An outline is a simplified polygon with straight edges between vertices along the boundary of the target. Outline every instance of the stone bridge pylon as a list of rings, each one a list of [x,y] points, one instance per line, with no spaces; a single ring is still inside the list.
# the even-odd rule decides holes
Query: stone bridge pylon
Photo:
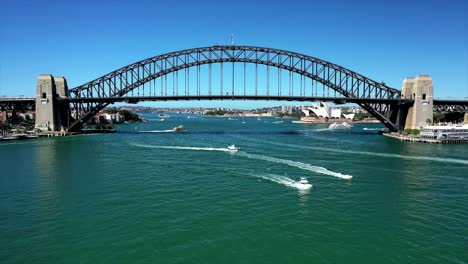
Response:
[[[409,99],[414,100],[414,104],[409,107],[405,122],[404,129],[420,129],[420,127],[429,124],[433,123],[433,82],[431,76],[427,75],[418,75],[416,78],[410,77],[404,79],[403,84],[402,90],[401,99]]]
[[[42,74],[38,77],[36,89],[36,116],[35,129],[42,131],[58,131],[64,128],[66,128],[71,121],[69,102],[57,100],[61,98],[65,99],[68,98],[68,88],[66,79],[60,76],[54,77],[49,74]]]

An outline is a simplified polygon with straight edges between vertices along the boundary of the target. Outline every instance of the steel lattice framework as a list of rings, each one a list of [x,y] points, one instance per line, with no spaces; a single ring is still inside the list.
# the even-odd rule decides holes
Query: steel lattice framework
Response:
[[[398,104],[409,103],[400,101],[400,90],[388,87],[382,82],[378,82],[338,65],[311,56],[283,50],[250,46],[213,46],[177,51],[149,58],[126,66],[70,90],[70,103],[76,114],[74,123],[68,129],[76,129],[106,106],[116,101],[137,102],[143,100],[224,100],[260,100],[315,101],[324,98],[347,102],[355,102],[392,130],[398,130],[396,122]],[[232,64],[232,85],[226,85],[226,68]],[[213,79],[212,74],[215,64],[219,65],[219,79]],[[209,77],[202,88],[201,79],[202,72],[207,73]],[[169,75],[172,75],[172,91],[167,89]],[[247,79],[254,80],[256,82],[247,88]],[[260,74],[259,67],[266,67],[266,73]],[[271,82],[274,78],[277,82],[276,88],[272,88]],[[254,65],[255,69],[247,70],[247,65]],[[235,89],[235,82],[243,88]],[[266,81],[262,82],[258,79],[266,77]],[[218,82],[216,89],[213,81]],[[159,80],[159,89],[155,80]],[[192,68],[192,82],[190,78]],[[179,75],[184,75],[182,80]],[[239,81],[243,76],[243,81]]]
[[[14,98],[12,97],[8,98],[4,97],[0,99],[0,111],[30,111],[35,110],[35,98],[19,97]]]
[[[433,111],[436,112],[468,112],[468,101],[460,100],[440,100],[434,99],[433,106],[434,104]]]

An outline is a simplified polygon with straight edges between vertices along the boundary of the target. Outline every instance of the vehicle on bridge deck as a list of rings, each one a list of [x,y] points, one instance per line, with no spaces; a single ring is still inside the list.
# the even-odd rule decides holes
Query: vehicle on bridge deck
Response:
[[[347,123],[348,122],[344,122],[342,123],[336,123],[330,124],[329,129],[335,130],[336,129],[351,129],[352,127],[352,125]]]

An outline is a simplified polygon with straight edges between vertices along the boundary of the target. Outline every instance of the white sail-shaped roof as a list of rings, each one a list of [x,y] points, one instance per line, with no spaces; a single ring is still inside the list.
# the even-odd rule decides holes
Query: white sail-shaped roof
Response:
[[[353,113],[349,114],[343,114],[343,116],[347,119],[353,120],[352,119],[354,118],[355,114]]]
[[[332,109],[331,112],[331,118],[341,118],[341,109],[337,108],[339,109]]]

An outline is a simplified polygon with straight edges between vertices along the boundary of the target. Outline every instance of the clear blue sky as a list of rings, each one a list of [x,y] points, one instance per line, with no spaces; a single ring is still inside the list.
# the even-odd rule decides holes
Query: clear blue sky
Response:
[[[230,34],[234,32],[236,45],[264,46],[294,51],[331,61],[399,89],[403,78],[420,74],[431,74],[434,80],[436,98],[468,98],[468,0],[388,1],[295,1],[243,1],[188,1],[184,0],[172,1],[87,1],[38,1],[16,0],[3,2],[0,11],[0,95],[34,95],[37,76],[42,73],[65,76],[72,88],[123,66],[145,58],[180,49],[230,43]]]

